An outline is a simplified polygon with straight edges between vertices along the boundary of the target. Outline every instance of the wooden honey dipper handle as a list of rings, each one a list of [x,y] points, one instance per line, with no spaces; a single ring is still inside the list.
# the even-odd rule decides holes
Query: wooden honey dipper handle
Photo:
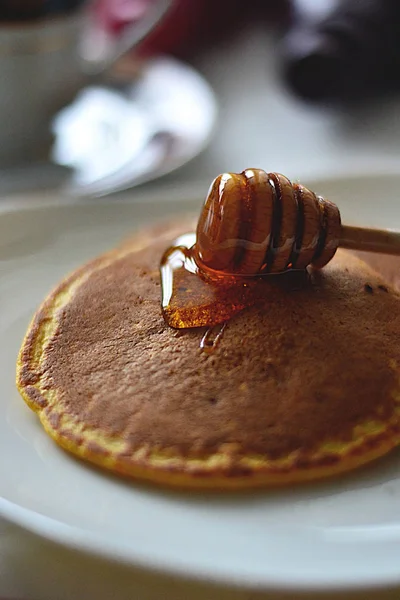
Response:
[[[339,243],[340,247],[348,249],[391,255],[400,256],[400,232],[386,230],[382,230],[342,225],[341,237]]]

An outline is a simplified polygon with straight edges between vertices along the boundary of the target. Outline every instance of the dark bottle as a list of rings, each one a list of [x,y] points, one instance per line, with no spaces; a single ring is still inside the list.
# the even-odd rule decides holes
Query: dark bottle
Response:
[[[289,27],[283,40],[282,55],[283,75],[291,90],[304,99],[319,101],[330,101],[355,99],[400,87],[400,0],[319,0],[319,5],[301,0],[293,0]],[[313,5],[318,6],[318,12],[313,9]]]

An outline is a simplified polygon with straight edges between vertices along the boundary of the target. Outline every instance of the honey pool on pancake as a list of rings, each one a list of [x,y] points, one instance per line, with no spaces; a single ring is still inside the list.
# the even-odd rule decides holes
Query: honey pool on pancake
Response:
[[[195,244],[197,235],[193,232],[185,234],[175,240],[172,246],[166,250],[162,258],[160,267],[162,292],[162,310],[164,318],[168,325],[176,329],[203,327],[208,328],[201,340],[200,347],[205,353],[211,353],[221,341],[227,321],[244,309],[253,305],[266,297],[265,281],[271,278],[284,278],[291,291],[304,287],[308,279],[306,270],[289,270],[284,273],[275,275],[263,274],[256,276],[230,275],[200,268],[196,260]]]

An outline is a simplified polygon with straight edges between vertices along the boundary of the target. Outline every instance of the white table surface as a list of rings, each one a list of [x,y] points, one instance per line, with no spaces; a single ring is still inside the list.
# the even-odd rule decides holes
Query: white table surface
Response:
[[[150,186],[170,185],[210,180],[220,171],[257,167],[280,171],[295,179],[368,168],[383,168],[390,163],[400,166],[400,99],[382,102],[373,108],[363,108],[345,114],[303,105],[287,94],[277,76],[277,55],[273,38],[262,27],[245,30],[233,41],[197,60],[197,66],[213,85],[220,102],[220,119],[215,137],[207,150],[183,169]],[[198,583],[179,581],[110,564],[59,548],[0,520],[0,597],[40,600],[172,600],[253,600],[267,598],[296,600],[293,593],[285,595],[251,593],[238,590],[217,589]],[[341,594],[341,598],[379,599],[400,598],[400,590],[355,594]],[[338,596],[304,594],[298,598],[330,599]],[[11,201],[15,204],[20,200],[11,195],[0,200],[0,209]],[[52,201],[52,193],[48,192],[48,201]]]

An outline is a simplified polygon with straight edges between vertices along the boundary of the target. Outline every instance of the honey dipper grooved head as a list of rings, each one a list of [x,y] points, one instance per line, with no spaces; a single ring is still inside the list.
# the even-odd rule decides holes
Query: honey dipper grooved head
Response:
[[[276,173],[268,173],[261,169],[248,169],[239,174],[227,173],[219,175],[212,183],[199,219],[197,228],[196,255],[200,263],[210,269],[221,272],[248,275],[260,273],[276,273],[292,268],[304,268],[310,264],[318,268],[325,266],[333,257],[338,246],[341,232],[341,219],[337,206],[301,185],[292,183],[283,175]]]

